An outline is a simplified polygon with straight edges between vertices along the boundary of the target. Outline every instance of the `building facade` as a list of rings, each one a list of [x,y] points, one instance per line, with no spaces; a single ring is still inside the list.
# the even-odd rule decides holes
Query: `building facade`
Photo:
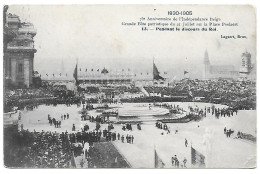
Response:
[[[90,84],[104,84],[102,85],[109,84],[131,84],[133,80],[133,74],[129,71],[125,72],[123,71],[119,73],[113,73],[109,72],[106,68],[103,68],[103,69],[99,71],[99,69],[96,71],[92,70],[87,72],[88,71],[83,72],[80,68],[80,71],[78,71],[78,82],[92,85]]]
[[[252,64],[251,55],[250,53],[246,51],[247,52],[242,53],[241,58],[241,65],[239,73],[240,73],[240,77],[243,79],[247,79],[254,80],[256,79],[256,70],[254,65]]]
[[[203,79],[207,80],[208,79],[216,79],[220,78],[229,79],[236,79],[240,77],[239,71],[235,66],[231,65],[211,65],[209,58],[208,51],[206,50],[204,55],[203,70]]]
[[[153,72],[139,73],[134,72],[129,69],[127,70],[117,71],[111,72],[111,70],[107,70],[106,68],[101,69],[103,70],[97,71],[93,70],[93,69],[89,71],[78,71],[78,79],[79,83],[83,83],[87,85],[94,85],[92,84],[99,85],[106,85],[106,84],[110,85],[115,84],[113,85],[118,85],[123,84],[130,85],[130,84],[138,86],[149,86],[153,85],[158,86],[163,86],[168,85],[168,81],[166,78],[163,80],[154,80],[153,77]]]
[[[4,41],[6,46],[4,50],[4,74],[5,86],[26,87],[30,87],[33,82],[32,78],[34,69],[34,54],[36,53],[36,49],[34,47],[34,41],[33,39],[36,34],[36,31],[34,27],[31,23],[27,23],[21,22],[19,16],[12,14],[7,14],[7,10],[5,16],[5,29],[10,33],[14,33],[14,38]]]

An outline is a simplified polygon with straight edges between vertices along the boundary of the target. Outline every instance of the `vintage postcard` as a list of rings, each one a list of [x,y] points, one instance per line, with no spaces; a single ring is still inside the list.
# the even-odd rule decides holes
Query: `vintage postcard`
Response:
[[[256,168],[256,10],[254,6],[248,5],[145,5],[3,5],[3,56],[4,71],[3,76],[4,100],[4,166],[9,168],[157,168],[178,169],[201,168]]]

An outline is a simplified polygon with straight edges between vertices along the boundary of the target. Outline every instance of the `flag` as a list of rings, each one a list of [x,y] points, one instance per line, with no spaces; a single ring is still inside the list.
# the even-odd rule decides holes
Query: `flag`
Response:
[[[160,74],[155,64],[153,62],[153,79],[155,80],[159,80],[159,79],[163,80],[165,79],[158,74]]]
[[[192,165],[197,167],[204,168],[205,168],[205,156],[196,150],[192,147],[191,148],[191,161]]]
[[[188,73],[187,71],[184,71],[184,75]]]
[[[159,157],[155,149],[155,168],[164,168],[165,165],[161,158]]]
[[[75,79],[77,83],[78,78],[77,69],[77,65],[76,63],[76,67],[75,67],[73,76]]]

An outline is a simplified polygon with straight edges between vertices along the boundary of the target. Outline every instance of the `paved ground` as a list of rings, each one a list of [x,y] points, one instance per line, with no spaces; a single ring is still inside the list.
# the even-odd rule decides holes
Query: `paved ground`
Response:
[[[192,167],[190,162],[191,156],[191,145],[200,152],[206,156],[206,166],[209,168],[241,168],[254,167],[256,162],[256,144],[250,142],[237,139],[234,139],[235,137],[228,138],[224,135],[223,130],[225,126],[234,130],[235,132],[240,131],[254,135],[256,135],[256,110],[250,111],[239,111],[238,114],[231,117],[220,117],[220,119],[215,119],[215,117],[208,114],[206,118],[199,122],[194,122],[178,124],[174,123],[168,124],[172,133],[168,134],[163,130],[156,128],[153,122],[150,122],[142,125],[142,131],[138,130],[134,124],[133,127],[133,131],[124,131],[121,129],[121,125],[115,125],[115,132],[125,135],[134,135],[134,144],[123,143],[117,140],[113,143],[122,155],[126,158],[133,168],[154,168],[154,148],[158,153],[158,154],[165,164],[165,168],[173,168],[171,165],[171,157],[176,154],[181,164],[185,156],[188,160],[187,165],[188,168]],[[79,112],[81,108],[77,108],[77,106],[72,106],[68,107],[64,105],[60,105],[56,107],[50,106],[39,106],[39,108],[33,111],[23,111],[21,123],[22,123],[25,129],[41,131],[42,130],[59,131],[57,132],[67,131],[71,132],[72,124],[76,124],[76,130],[81,130],[85,123],[89,124],[91,130],[95,128],[95,123],[91,123],[88,121],[80,121],[80,116]],[[48,114],[59,119],[61,114],[65,114],[70,113],[70,119],[62,121],[62,124],[61,128],[55,128],[48,124],[47,115]],[[210,106],[212,104],[194,103],[176,103],[174,104],[179,105],[185,109],[189,106],[195,106],[197,105],[203,109],[205,105]],[[185,137],[188,141],[189,145],[185,147],[184,143]],[[102,124],[101,129],[107,128],[107,124]],[[91,111],[89,115],[97,115],[98,113]],[[119,107],[126,107],[132,104],[124,104]],[[175,130],[179,130],[177,134],[174,134]],[[220,107],[224,106],[216,105]]]

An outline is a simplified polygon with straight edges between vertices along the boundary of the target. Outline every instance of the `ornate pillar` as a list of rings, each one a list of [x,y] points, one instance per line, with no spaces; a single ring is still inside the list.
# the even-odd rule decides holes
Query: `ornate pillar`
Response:
[[[24,60],[24,83],[28,88],[30,84],[30,59],[26,58]]]
[[[17,58],[13,57],[11,59],[11,81],[12,83],[16,83],[16,74],[17,64],[16,59]]]

